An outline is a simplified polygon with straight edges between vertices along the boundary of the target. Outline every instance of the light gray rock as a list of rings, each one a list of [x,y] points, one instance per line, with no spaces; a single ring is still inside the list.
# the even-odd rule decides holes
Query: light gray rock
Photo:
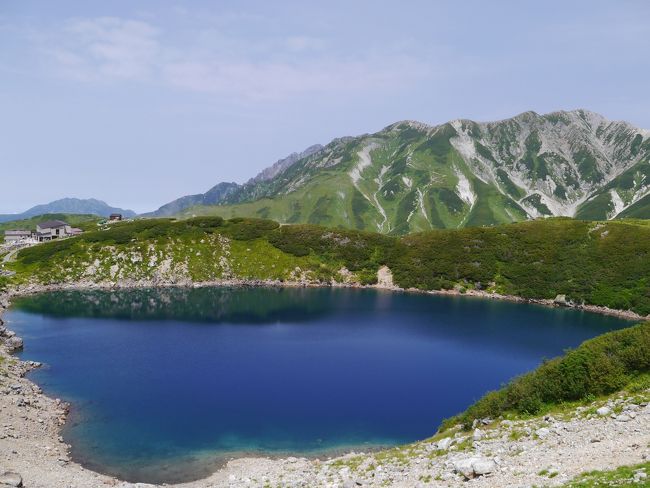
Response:
[[[555,305],[563,306],[567,306],[569,303],[566,298],[566,295],[562,294],[558,294],[553,301]]]
[[[485,437],[485,433],[481,430],[482,429],[476,428],[473,433],[473,439],[474,441],[478,441],[484,438]]]
[[[439,441],[438,441],[436,446],[438,450],[448,450],[451,446],[453,442],[453,439],[449,437],[445,438],[444,438]]]
[[[455,461],[453,465],[454,469],[457,473],[462,474],[465,478],[469,479],[474,477],[474,469],[472,465],[476,458],[466,458],[468,459],[463,459]]]
[[[461,459],[455,461],[453,467],[456,472],[463,475],[466,479],[471,479],[477,476],[485,475],[494,472],[496,469],[496,464],[493,460],[480,457],[471,457],[469,458]]]
[[[5,344],[7,348],[10,353],[24,349],[23,348],[23,342],[22,338],[15,336],[8,338],[5,342]]]
[[[19,487],[23,486],[22,478],[20,474],[14,472],[8,471],[4,471],[0,475],[0,486]]]
[[[473,470],[475,475],[478,476],[489,474],[496,470],[496,464],[493,460],[485,459],[480,459],[472,463]]]
[[[550,430],[547,428],[543,427],[541,428],[536,430],[535,433],[540,439],[544,439],[545,438],[550,434]]]
[[[596,411],[597,414],[601,416],[606,416],[610,414],[611,413],[611,409],[609,407],[605,406],[598,408]]]

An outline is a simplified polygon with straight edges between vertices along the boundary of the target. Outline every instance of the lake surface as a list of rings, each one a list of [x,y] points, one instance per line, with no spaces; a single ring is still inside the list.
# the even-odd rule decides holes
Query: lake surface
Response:
[[[73,457],[87,466],[131,481],[170,482],[206,476],[224,459],[246,453],[324,455],[337,449],[385,446],[422,439],[432,435],[442,419],[459,412],[488,391],[586,339],[631,323],[620,319],[578,311],[465,297],[450,297],[351,289],[241,289],[207,288],[49,293],[18,299],[5,318],[26,343],[21,358],[43,362],[47,365],[29,376],[49,394],[70,401],[74,405],[63,435],[73,447]]]

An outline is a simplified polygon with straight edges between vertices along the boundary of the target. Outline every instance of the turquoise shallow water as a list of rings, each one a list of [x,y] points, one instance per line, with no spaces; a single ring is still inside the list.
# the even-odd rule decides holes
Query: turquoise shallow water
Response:
[[[133,481],[170,482],[205,475],[226,457],[248,453],[323,454],[335,449],[393,445],[432,436],[441,420],[460,411],[489,390],[590,337],[630,324],[624,320],[577,311],[464,297],[449,297],[350,289],[236,289],[208,288],[48,293],[18,300],[6,317],[14,330],[26,340],[22,358],[44,362],[48,366],[30,375],[48,393],[72,402],[73,410],[63,436],[73,445],[73,456],[87,466]]]

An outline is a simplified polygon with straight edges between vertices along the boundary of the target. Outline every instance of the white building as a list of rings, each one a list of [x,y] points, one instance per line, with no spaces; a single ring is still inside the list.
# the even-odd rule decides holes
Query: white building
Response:
[[[70,225],[65,222],[58,220],[51,220],[53,221],[48,221],[37,224],[36,233],[36,237],[39,242],[47,241],[62,238],[68,237],[72,235],[72,229]]]
[[[27,241],[33,238],[33,232],[28,230],[8,230],[4,232],[4,239],[6,243],[15,243]]]

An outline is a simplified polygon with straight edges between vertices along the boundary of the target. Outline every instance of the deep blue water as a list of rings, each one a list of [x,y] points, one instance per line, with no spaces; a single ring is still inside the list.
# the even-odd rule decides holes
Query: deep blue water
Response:
[[[73,403],[73,411],[63,435],[73,446],[73,457],[89,466],[133,481],[173,481],[206,474],[218,460],[244,452],[322,454],[331,449],[404,443],[431,436],[442,419],[459,412],[487,391],[588,338],[630,324],[620,319],[577,311],[464,297],[448,297],[349,289],[179,289],[108,292],[60,292],[19,299],[6,317],[14,330],[26,340],[22,358],[44,362],[46,367],[30,375],[48,393]]]

